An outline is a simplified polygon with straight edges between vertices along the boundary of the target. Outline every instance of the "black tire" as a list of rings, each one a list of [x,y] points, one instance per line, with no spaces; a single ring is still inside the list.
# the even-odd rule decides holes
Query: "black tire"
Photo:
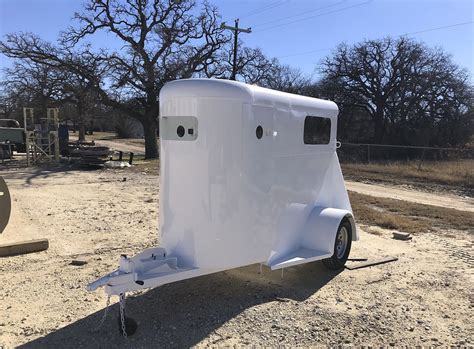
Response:
[[[350,253],[351,246],[352,240],[352,227],[348,219],[344,218],[341,222],[338,228],[334,245],[334,254],[329,258],[321,260],[327,269],[334,270],[339,270],[343,269],[346,262]],[[338,249],[342,242],[345,246],[344,252],[340,248]],[[345,242],[340,238],[345,235]]]
[[[26,153],[26,146],[27,145],[18,143],[16,144],[15,145],[16,151],[19,153]]]

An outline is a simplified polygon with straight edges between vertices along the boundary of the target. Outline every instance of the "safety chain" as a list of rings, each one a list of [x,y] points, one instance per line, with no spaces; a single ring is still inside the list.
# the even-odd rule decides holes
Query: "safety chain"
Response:
[[[107,317],[109,308],[110,306],[110,301],[111,297],[109,294],[107,297],[106,305],[103,316],[97,327],[95,328],[93,332],[98,332],[103,325]]]
[[[119,295],[119,301],[120,313],[120,317],[122,333],[124,338],[127,339],[128,336],[126,331],[125,316],[125,293],[123,293]]]

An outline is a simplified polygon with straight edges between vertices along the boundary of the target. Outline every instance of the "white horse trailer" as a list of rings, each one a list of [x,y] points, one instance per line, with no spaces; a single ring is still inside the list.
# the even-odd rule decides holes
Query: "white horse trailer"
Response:
[[[105,285],[107,295],[121,295],[121,299],[126,292],[155,287],[180,280],[261,262],[274,270],[319,260],[332,269],[342,268],[348,257],[352,240],[359,240],[336,152],[337,144],[336,136],[338,108],[333,102],[276,91],[238,82],[212,79],[189,79],[170,82],[163,87],[160,93],[160,143],[161,149],[160,186],[160,247],[148,249],[134,257],[121,256],[119,269],[89,284],[89,291]]]

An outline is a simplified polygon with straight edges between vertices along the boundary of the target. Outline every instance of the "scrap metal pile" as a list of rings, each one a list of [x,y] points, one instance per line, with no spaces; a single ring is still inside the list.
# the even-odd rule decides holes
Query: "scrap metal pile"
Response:
[[[108,159],[112,152],[109,147],[103,146],[96,146],[94,142],[69,142],[68,147],[69,155],[73,161],[82,165],[93,166],[103,166]]]

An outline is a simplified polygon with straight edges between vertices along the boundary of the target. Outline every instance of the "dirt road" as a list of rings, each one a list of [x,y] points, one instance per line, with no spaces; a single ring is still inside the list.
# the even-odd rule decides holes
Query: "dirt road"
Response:
[[[100,146],[106,146],[113,150],[127,152],[127,153],[132,152],[137,155],[145,155],[145,150],[143,146],[136,142],[143,140],[98,140],[94,142]]]
[[[87,293],[84,288],[88,282],[115,268],[120,254],[125,253],[130,255],[157,244],[158,176],[142,171],[118,170],[80,171],[72,169],[66,171],[3,171],[13,198],[13,216],[7,229],[0,237],[0,243],[37,238],[49,238],[50,249],[44,252],[0,259],[0,346],[33,348],[130,347],[138,348],[159,347],[187,347],[195,345],[320,346],[345,344],[362,345],[432,346],[474,345],[471,316],[473,309],[473,237],[466,232],[456,231],[418,235],[410,242],[391,240],[391,232],[379,229],[377,235],[361,232],[361,241],[353,244],[352,257],[380,258],[386,256],[397,256],[399,261],[366,269],[333,273],[326,271],[320,262],[286,269],[282,278],[280,272],[272,272],[265,268],[260,275],[256,265],[176,283],[133,295],[127,302],[129,315],[138,321],[139,331],[127,341],[119,336],[116,316],[118,309],[115,297],[107,320],[99,332],[93,332],[101,317],[105,304],[104,292]],[[85,258],[89,263],[79,267],[70,265],[71,260],[78,256]]]
[[[128,153],[132,152],[136,155],[145,155],[144,139],[117,139],[113,133],[108,133],[103,132],[92,135],[94,136],[86,136],[86,141],[94,141],[96,145],[101,146],[108,146],[111,150],[120,151]],[[70,137],[71,141],[77,141],[78,135],[73,133]]]
[[[468,197],[463,197],[452,194],[444,193],[431,193],[387,185],[357,182],[345,180],[347,190],[353,191],[358,193],[372,196],[402,200],[423,204],[456,209],[474,213],[474,198]]]

